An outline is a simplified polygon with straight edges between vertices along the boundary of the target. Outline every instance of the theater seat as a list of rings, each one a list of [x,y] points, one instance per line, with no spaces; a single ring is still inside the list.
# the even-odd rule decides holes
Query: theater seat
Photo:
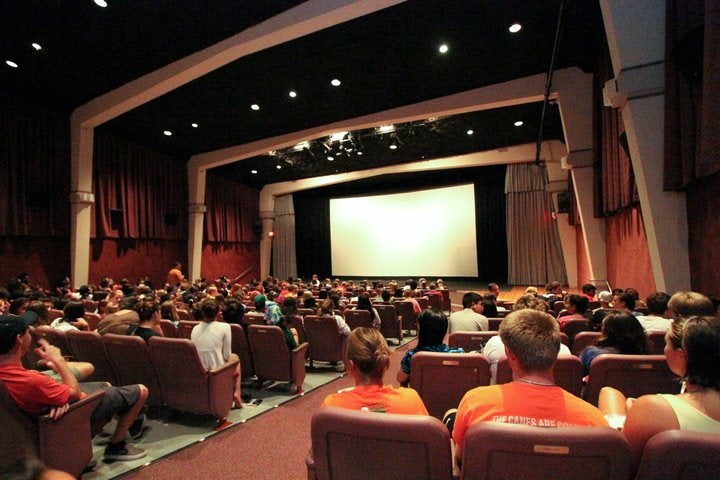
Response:
[[[281,328],[276,326],[249,325],[248,330],[248,339],[256,375],[261,382],[266,380],[291,382],[296,386],[298,394],[302,393],[302,387],[305,377],[305,357],[308,346],[306,342],[291,351],[289,350]]]
[[[582,374],[583,370],[582,363],[579,358],[573,355],[559,355],[553,369],[554,380],[557,385],[576,396],[581,398],[582,386]],[[504,357],[498,362],[496,378],[496,384],[510,383],[513,379],[513,375],[506,357]]]
[[[629,473],[629,444],[619,431],[605,427],[565,427],[553,428],[486,422],[480,422],[471,426],[466,433],[461,475],[461,480],[578,480],[627,480]]]
[[[136,384],[143,384],[148,388],[149,394],[147,405],[163,405],[162,392],[157,373],[146,341],[140,337],[135,336],[112,334],[105,334],[103,339],[109,359],[117,375],[117,385],[122,386]]]
[[[376,309],[381,320],[381,324],[380,331],[385,339],[392,338],[397,339],[398,344],[402,342],[403,336],[403,328],[398,316],[396,309],[393,305],[379,305],[377,304],[373,306]]]
[[[480,351],[481,352],[488,340],[494,336],[498,335],[498,331],[485,331],[481,332],[465,331],[456,332],[450,333],[448,337],[448,345],[452,348],[461,347],[465,352]]]
[[[322,407],[314,414],[311,423],[311,450],[306,460],[308,479],[325,480],[353,480],[382,479],[386,480],[425,479],[449,480],[453,478],[449,431],[440,420],[428,416],[365,412],[331,407]]]
[[[236,324],[230,324],[232,339],[232,344],[231,351],[239,356],[241,367],[241,373],[242,377],[249,377],[254,376],[254,368],[247,338],[244,328],[240,325]]]
[[[400,319],[402,325],[402,329],[406,331],[413,331],[417,332],[417,316],[414,311],[412,302],[406,301],[395,301],[393,304]]]
[[[91,363],[94,367],[94,374],[86,381],[104,381],[116,385],[117,383],[117,376],[113,366],[108,356],[102,336],[95,331],[70,330],[66,332],[66,338],[76,360]]]
[[[307,337],[308,347],[308,357],[310,362],[310,366],[313,367],[313,361],[316,360],[328,362],[339,361],[343,361],[343,353],[344,337],[339,333],[337,321],[334,317],[324,316],[309,315],[304,318],[305,332]]]
[[[349,326],[351,330],[362,327],[369,328],[373,328],[371,315],[369,311],[365,310],[356,310],[348,308],[343,311],[343,316],[347,325]]]
[[[720,435],[715,434],[675,430],[669,430],[655,435],[648,442],[645,447],[642,458],[635,480],[707,480],[720,478]]]

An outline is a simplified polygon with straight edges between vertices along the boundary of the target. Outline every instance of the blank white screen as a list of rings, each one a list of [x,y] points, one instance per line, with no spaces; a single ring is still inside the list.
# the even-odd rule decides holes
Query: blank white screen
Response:
[[[452,187],[398,194],[335,199],[330,200],[331,255],[333,276],[441,276],[474,277],[478,276],[476,244],[474,186],[469,184]]]

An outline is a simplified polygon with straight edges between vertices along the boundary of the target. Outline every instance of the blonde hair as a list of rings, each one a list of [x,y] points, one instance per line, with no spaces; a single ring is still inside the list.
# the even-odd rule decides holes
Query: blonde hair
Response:
[[[347,340],[344,355],[346,366],[351,360],[361,376],[378,381],[382,381],[383,375],[389,366],[390,360],[390,352],[384,338],[377,329],[371,328],[357,328],[350,333]]]

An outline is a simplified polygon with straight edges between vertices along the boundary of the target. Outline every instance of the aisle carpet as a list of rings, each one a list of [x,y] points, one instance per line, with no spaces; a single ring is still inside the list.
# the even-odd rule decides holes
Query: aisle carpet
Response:
[[[146,422],[147,429],[142,439],[133,443],[147,451],[147,457],[134,461],[118,461],[105,463],[102,458],[104,446],[97,445],[93,446],[94,458],[98,463],[93,470],[84,474],[81,478],[89,480],[108,480],[148,465],[162,458],[203,441],[208,438],[233,428],[299,397],[289,389],[287,383],[276,383],[261,389],[254,388],[253,383],[243,383],[243,393],[251,395],[252,399],[241,409],[231,410],[226,420],[231,424],[221,431],[214,430],[217,424],[213,417],[206,415],[193,415],[170,411],[166,409],[150,413]],[[344,376],[342,363],[336,367],[325,362],[315,361],[313,369],[306,365],[306,377],[303,386],[303,395]],[[392,350],[403,346],[417,337],[407,335],[399,345],[391,340],[389,345]],[[113,432],[115,421],[105,427],[105,432]]]

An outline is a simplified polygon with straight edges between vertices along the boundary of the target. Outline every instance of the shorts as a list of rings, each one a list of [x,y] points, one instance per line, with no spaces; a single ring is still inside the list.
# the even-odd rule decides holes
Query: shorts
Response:
[[[105,382],[80,383],[82,391],[86,393],[91,393],[97,390],[104,390],[105,394],[100,402],[91,415],[91,425],[103,425],[109,422],[116,415],[121,416],[133,407],[140,399],[140,388],[138,384],[119,387],[110,386]]]
[[[63,383],[60,374],[52,370],[44,370],[39,372],[51,378],[58,383]],[[76,379],[79,380],[81,375],[77,368],[71,366],[70,368],[71,372]]]

